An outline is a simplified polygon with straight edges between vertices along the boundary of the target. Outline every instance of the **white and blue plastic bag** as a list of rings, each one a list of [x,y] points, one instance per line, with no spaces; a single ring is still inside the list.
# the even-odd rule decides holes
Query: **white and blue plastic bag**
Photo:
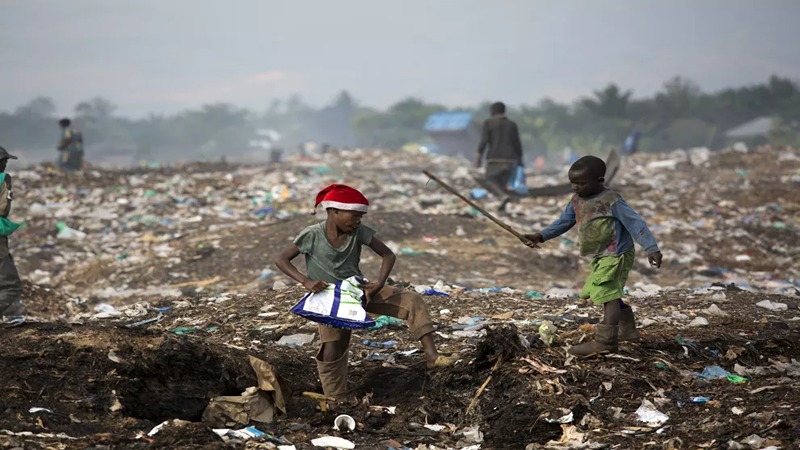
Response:
[[[374,326],[375,322],[367,314],[365,309],[366,297],[362,288],[364,280],[356,276],[354,276],[333,284],[329,284],[325,290],[315,294],[310,292],[303,297],[290,311],[312,321],[339,328],[360,329]]]

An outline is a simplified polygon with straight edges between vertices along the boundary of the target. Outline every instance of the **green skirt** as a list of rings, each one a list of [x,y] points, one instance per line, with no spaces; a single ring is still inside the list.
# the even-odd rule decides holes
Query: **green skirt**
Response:
[[[622,298],[623,294],[623,289],[634,262],[635,252],[633,249],[619,256],[613,256],[595,257],[590,263],[591,271],[579,296],[585,299],[591,299],[593,303],[599,305],[604,304],[610,301]]]

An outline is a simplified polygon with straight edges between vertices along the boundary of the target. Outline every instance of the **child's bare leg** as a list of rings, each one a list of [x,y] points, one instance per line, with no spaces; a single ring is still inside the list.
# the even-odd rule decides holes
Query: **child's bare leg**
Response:
[[[396,287],[384,287],[367,305],[366,309],[369,313],[386,315],[407,321],[412,336],[418,337],[424,352],[427,365],[430,368],[450,366],[455,363],[457,357],[444,357],[437,351],[434,339],[434,329],[429,311],[421,296],[415,292],[406,290]]]
[[[431,363],[435,362],[439,355],[435,345],[433,337],[433,333],[428,333],[420,338],[420,342],[422,346],[427,361]]]
[[[608,325],[618,325],[620,321],[621,313],[621,303],[620,299],[615,299],[604,304],[604,318],[602,323]]]

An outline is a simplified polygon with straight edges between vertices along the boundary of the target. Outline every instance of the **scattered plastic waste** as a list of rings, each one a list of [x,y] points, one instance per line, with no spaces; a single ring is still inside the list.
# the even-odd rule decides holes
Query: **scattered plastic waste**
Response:
[[[697,377],[703,379],[708,380],[722,378],[726,378],[731,373],[719,366],[714,365],[712,366],[706,366],[701,373],[696,373]]]
[[[195,332],[199,331],[199,328],[195,327],[178,327],[171,330],[170,331],[175,334],[182,335],[195,333]]]
[[[316,337],[312,334],[307,334],[299,333],[301,334],[286,335],[282,336],[277,342],[277,345],[286,346],[303,346],[312,343]]]
[[[340,449],[355,449],[355,443],[339,437],[329,436],[324,436],[319,438],[313,439],[311,440],[311,444],[317,447],[326,447]]]
[[[57,236],[56,234],[57,239],[67,240],[80,241],[86,238],[87,234],[84,232],[71,228],[65,223],[60,221],[56,223],[56,227],[58,231]]]
[[[356,422],[351,416],[343,414],[338,416],[334,420],[334,424],[333,429],[339,431],[354,431],[356,427]]]
[[[99,303],[95,305],[94,310],[97,314],[94,315],[93,318],[105,318],[118,317],[123,314],[119,311],[112,305],[105,303]]]
[[[418,251],[413,249],[409,247],[402,247],[399,252],[401,255],[410,256],[417,256],[424,255],[430,253],[427,251]]]
[[[554,325],[552,321],[546,320],[541,323],[538,330],[540,339],[549,347],[553,344],[555,338],[555,334],[557,330],[556,326]]]
[[[739,384],[748,382],[749,380],[748,378],[742,377],[738,375],[733,374],[729,374],[727,377],[728,381],[729,381],[734,384]]]
[[[479,443],[483,442],[484,438],[484,434],[479,430],[479,425],[472,425],[474,426],[466,427],[460,430],[460,434],[463,436],[463,440],[467,443]]]
[[[449,294],[445,292],[438,291],[432,288],[428,289],[423,292],[423,295],[434,296],[440,296],[449,297]]]
[[[653,403],[645,399],[637,410],[636,413],[638,421],[647,423],[652,426],[657,426],[669,420],[669,417],[665,414],[657,410]]]
[[[693,319],[688,325],[688,326],[693,327],[708,326],[709,322],[706,318],[699,316]]]
[[[275,274],[276,272],[270,269],[264,269],[257,279],[261,280],[265,280]]]
[[[29,413],[46,412],[52,414],[53,414],[53,411],[49,409],[40,407],[32,407],[29,409]]]
[[[246,440],[263,437],[266,433],[263,432],[254,427],[248,427],[236,430],[228,429],[211,429],[214,433],[221,437],[231,437],[239,439]]]
[[[147,434],[148,436],[152,437],[158,433],[164,428],[168,426],[175,426],[177,427],[186,425],[192,422],[180,419],[174,419],[172,420],[166,420],[151,429]]]
[[[360,342],[364,345],[377,348],[394,348],[398,343],[397,341],[393,340],[382,342],[374,341],[365,339]]]
[[[486,288],[482,288],[478,291],[482,293],[502,292],[503,288],[499,287],[490,287]]]
[[[710,316],[723,317],[729,316],[730,315],[726,312],[720,309],[716,304],[712,304],[711,306],[706,309],[703,310],[703,314],[704,313]]]
[[[259,216],[265,216],[269,214],[273,214],[276,210],[272,207],[264,207],[253,211],[253,214]]]
[[[473,199],[478,200],[485,198],[488,194],[488,193],[489,192],[484,189],[480,188],[474,188],[470,190],[470,195]]]
[[[392,327],[402,326],[405,322],[403,320],[392,317],[383,315],[376,318],[375,320],[375,324],[367,329],[373,330],[387,327],[391,328]]]
[[[126,325],[127,328],[133,328],[158,322],[163,319],[163,315],[160,311],[159,314],[155,317],[127,324]],[[207,329],[212,330],[212,326]]]
[[[563,408],[551,413],[547,414],[543,416],[544,420],[550,423],[557,423],[564,424],[573,422],[574,418],[574,414],[570,409]]]
[[[715,366],[706,366],[701,373],[694,373],[698,378],[706,380],[710,380],[722,378],[725,378],[732,383],[737,384],[748,382],[749,380],[746,378],[733,374],[722,368],[714,365]]]
[[[764,300],[755,304],[756,306],[767,309],[771,311],[785,311],[788,309],[788,305],[784,303],[777,302],[773,302],[769,300]]]
[[[586,433],[581,433],[575,425],[561,424],[562,434],[558,441],[554,440],[548,441],[545,448],[562,449],[595,449],[606,448],[606,445],[601,443],[587,440]]]

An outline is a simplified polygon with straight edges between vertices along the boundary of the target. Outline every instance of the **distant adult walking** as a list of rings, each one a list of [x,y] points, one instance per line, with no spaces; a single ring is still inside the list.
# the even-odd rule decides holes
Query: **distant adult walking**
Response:
[[[517,124],[505,116],[506,106],[501,102],[496,102],[490,107],[491,117],[483,123],[481,139],[477,151],[477,157],[475,163],[476,168],[481,167],[484,154],[486,150],[486,168],[484,186],[496,197],[501,200],[500,210],[504,210],[506,205],[510,199],[506,187],[516,167],[522,164],[522,147]]]
[[[71,121],[67,118],[62,118],[59,122],[62,132],[61,138],[57,147],[60,154],[58,166],[67,172],[81,170],[83,162],[84,152],[83,137],[81,132],[71,126]]]
[[[10,213],[13,196],[11,176],[5,172],[9,160],[18,158],[8,153],[4,148],[0,146],[0,317],[4,320],[12,317],[26,315],[26,310],[21,299],[22,290],[20,277],[9,249],[9,242],[8,237],[21,225],[10,221],[8,217]]]
[[[633,131],[625,140],[623,146],[624,151],[625,155],[632,155],[638,152],[639,148],[639,141],[642,134],[638,131]]]

